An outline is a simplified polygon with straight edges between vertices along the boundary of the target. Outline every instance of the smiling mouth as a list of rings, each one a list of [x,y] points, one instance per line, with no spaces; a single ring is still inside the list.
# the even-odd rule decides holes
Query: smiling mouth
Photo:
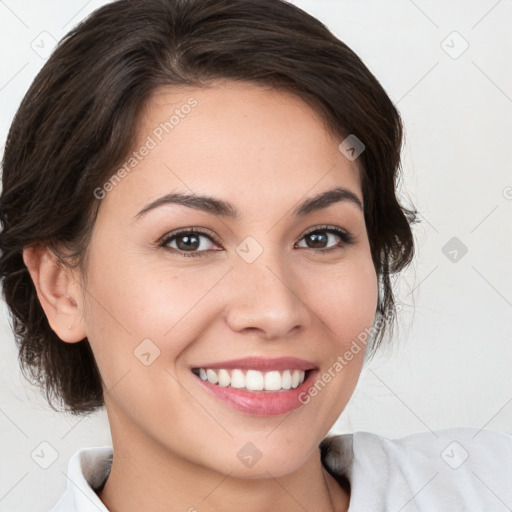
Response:
[[[258,370],[250,369],[225,369],[193,368],[192,372],[204,381],[217,386],[235,388],[247,391],[255,391],[282,392],[299,387],[307,378],[312,370],[302,370],[292,368],[280,371],[276,370],[263,372]]]

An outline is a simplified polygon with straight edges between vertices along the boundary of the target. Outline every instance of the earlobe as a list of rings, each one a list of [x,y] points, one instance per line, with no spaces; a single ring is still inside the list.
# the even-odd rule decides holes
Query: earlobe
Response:
[[[82,305],[80,299],[80,284],[73,274],[72,270],[61,263],[49,248],[43,245],[35,245],[24,248],[23,253],[23,259],[36,289],[37,295],[51,328],[63,341],[71,343],[80,341],[86,337],[85,328],[82,315]]]

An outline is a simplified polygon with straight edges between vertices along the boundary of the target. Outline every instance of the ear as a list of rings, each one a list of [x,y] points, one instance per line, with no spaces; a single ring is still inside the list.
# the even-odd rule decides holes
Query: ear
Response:
[[[81,300],[81,285],[73,270],[63,265],[48,247],[41,245],[33,245],[23,249],[23,260],[29,271],[32,280],[35,286],[39,300],[48,320],[50,326],[60,339],[66,342],[71,343],[80,341],[86,337],[85,327],[82,315],[83,307]]]

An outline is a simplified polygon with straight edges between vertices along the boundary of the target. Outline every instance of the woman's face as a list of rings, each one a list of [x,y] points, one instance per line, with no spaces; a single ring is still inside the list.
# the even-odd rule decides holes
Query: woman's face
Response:
[[[157,447],[160,453],[225,473],[250,478],[284,475],[298,468],[311,457],[348,402],[358,380],[364,357],[364,346],[357,337],[373,324],[377,301],[377,282],[362,211],[356,200],[363,202],[358,164],[345,157],[337,148],[341,140],[331,138],[317,114],[297,97],[251,84],[220,82],[207,89],[162,90],[153,97],[141,120],[136,147],[124,171],[105,189],[88,252],[86,291],[82,297],[84,326],[105,385],[105,398],[114,439],[135,449]],[[305,383],[289,390],[244,390],[244,386],[290,387],[294,370],[307,369]],[[196,200],[185,205],[159,199],[174,194],[207,196],[210,202]],[[310,203],[311,199],[336,188],[348,191],[322,201]],[[211,379],[220,378],[222,385],[204,382],[205,372]],[[351,241],[331,230],[341,230],[353,237]],[[229,210],[219,208],[217,202],[231,205]],[[318,380],[316,393],[307,392]],[[232,364],[226,361],[257,358]],[[186,231],[173,239],[175,231]]]

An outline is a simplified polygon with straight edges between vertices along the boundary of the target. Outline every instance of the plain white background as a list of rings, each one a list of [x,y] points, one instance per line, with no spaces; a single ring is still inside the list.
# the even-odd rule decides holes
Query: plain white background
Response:
[[[414,263],[397,284],[397,301],[403,308],[394,340],[364,369],[351,401],[332,430],[336,432],[371,431],[394,439],[411,433],[461,426],[500,430],[512,434],[512,145],[510,138],[512,131],[512,0],[445,1],[437,0],[294,0],[296,4],[320,19],[358,54],[382,84],[403,115],[406,135],[403,189],[421,213],[422,222],[414,227],[417,251]],[[52,412],[38,390],[24,382],[18,367],[16,350],[4,303],[0,316],[0,447],[0,512],[48,511],[65,489],[68,458],[80,447],[111,444],[105,412],[82,419]],[[106,2],[99,0],[0,0],[0,38],[2,49],[0,73],[0,137],[3,146],[9,125],[21,100],[53,45],[87,14]],[[46,452],[46,470],[30,454]]]

